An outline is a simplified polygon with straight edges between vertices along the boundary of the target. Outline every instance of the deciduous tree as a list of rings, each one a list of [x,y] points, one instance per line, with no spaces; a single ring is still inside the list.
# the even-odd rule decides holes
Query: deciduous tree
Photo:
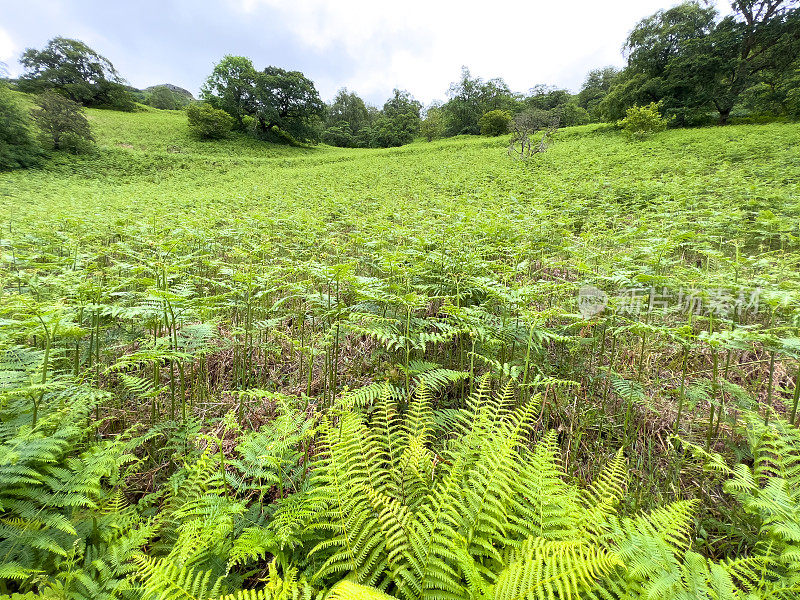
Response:
[[[201,90],[201,97],[214,107],[225,111],[232,116],[238,129],[244,129],[244,116],[254,114],[256,106],[255,92],[257,72],[249,58],[238,56],[226,55],[214,68]]]
[[[84,114],[81,106],[77,103],[52,90],[48,90],[39,95],[36,99],[37,108],[32,111],[33,118],[40,131],[40,135],[43,145],[54,150],[63,150],[74,153],[87,151],[91,146],[93,139],[89,123]]]
[[[41,50],[30,48],[24,52],[20,61],[26,71],[19,79],[20,90],[35,93],[39,93],[46,90],[55,89],[71,100],[89,106],[112,108],[123,110],[133,110],[134,105],[133,99],[124,87],[122,79],[110,61],[79,40],[60,37],[55,37]]]

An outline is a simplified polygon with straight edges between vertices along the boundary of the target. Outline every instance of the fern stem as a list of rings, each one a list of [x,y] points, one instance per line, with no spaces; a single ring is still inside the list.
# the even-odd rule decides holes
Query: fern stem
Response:
[[[800,365],[799,363],[795,379],[795,388],[793,400],[793,405],[791,413],[790,422],[792,424],[796,423],[795,422],[797,412],[798,404],[800,400]]]
[[[709,451],[711,447],[712,436],[714,427],[714,417],[715,408],[713,403],[718,391],[718,353],[716,348],[712,348],[713,353],[712,358],[713,363],[712,384],[712,390],[709,413],[709,420],[706,443],[706,451]]]
[[[678,407],[675,425],[675,435],[679,434],[681,418],[685,399],[685,385],[687,373],[688,357],[688,347],[684,346],[683,357],[683,362]]]
[[[765,414],[765,425],[769,424],[769,414],[772,407],[773,384],[774,368],[775,361],[776,355],[776,351],[772,350],[770,354],[769,372],[769,376],[767,396],[767,406]]]

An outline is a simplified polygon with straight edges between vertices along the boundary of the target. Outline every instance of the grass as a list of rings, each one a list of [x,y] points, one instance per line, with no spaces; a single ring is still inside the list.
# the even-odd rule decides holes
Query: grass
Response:
[[[731,427],[740,411],[758,404],[789,414],[795,401],[800,278],[800,124],[776,124],[668,131],[638,142],[601,125],[559,131],[550,150],[525,162],[508,157],[504,138],[462,137],[383,150],[279,147],[238,135],[220,142],[201,142],[190,135],[183,113],[151,110],[133,114],[88,110],[98,149],[88,156],[56,156],[40,169],[0,174],[3,347],[24,343],[46,350],[54,372],[68,374],[108,392],[97,411],[107,435],[139,421],[149,426],[197,413],[207,420],[233,410],[247,427],[268,418],[263,394],[282,394],[322,410],[350,398],[352,389],[383,380],[404,389],[410,379],[437,366],[470,374],[441,388],[437,402],[448,407],[482,372],[495,371],[546,393],[539,427],[559,429],[570,474],[586,480],[622,445],[640,478],[629,497],[630,509],[661,503],[662,499],[718,493],[680,472],[685,466],[670,436],[673,432],[711,447],[736,449]],[[636,287],[646,303],[651,289],[692,292],[706,301],[718,290],[759,295],[759,312],[693,315],[675,301],[659,311],[634,315],[622,311],[626,291]],[[588,318],[579,314],[576,295],[582,285],[595,285],[613,298],[608,309]],[[148,460],[157,465],[164,458],[154,446]],[[725,542],[707,539],[708,552]]]

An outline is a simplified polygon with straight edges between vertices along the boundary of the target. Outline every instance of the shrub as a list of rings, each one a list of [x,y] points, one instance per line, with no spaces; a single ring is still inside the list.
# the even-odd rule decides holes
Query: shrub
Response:
[[[233,118],[225,111],[213,108],[210,104],[204,103],[195,103],[190,105],[187,109],[188,122],[190,127],[200,138],[207,139],[220,139],[226,137],[232,129],[233,123]]]
[[[634,106],[626,110],[626,117],[618,122],[618,125],[630,135],[639,137],[665,130],[669,121],[661,116],[658,106],[655,102],[652,102],[645,106]]]
[[[10,91],[5,86],[0,84],[0,171],[31,166],[36,162],[40,152],[30,128],[29,118],[26,112],[17,102]]]
[[[93,140],[89,123],[84,114],[83,108],[77,103],[53,91],[48,91],[39,95],[36,99],[37,108],[32,111],[33,118],[40,131],[40,138],[42,143],[46,148],[76,153],[85,152],[91,149],[91,144]]]
[[[483,114],[479,121],[481,135],[494,136],[498,136],[508,132],[510,123],[512,118],[508,111],[500,110],[493,110]]]

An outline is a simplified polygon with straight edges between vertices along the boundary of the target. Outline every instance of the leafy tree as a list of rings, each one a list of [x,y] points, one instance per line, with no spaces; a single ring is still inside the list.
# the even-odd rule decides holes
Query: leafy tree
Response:
[[[520,101],[520,110],[525,111],[539,111],[547,113],[557,114],[560,124],[564,126],[570,126],[586,124],[591,120],[587,111],[579,105],[579,99],[566,90],[541,84],[531,88],[529,95]]]
[[[744,107],[755,115],[792,115],[794,110],[792,98],[797,97],[797,92],[800,88],[800,58],[792,68],[782,72],[770,69],[763,72],[760,82],[743,92],[741,102]]]
[[[110,108],[129,111],[135,109],[133,99],[124,86],[121,78],[110,61],[79,40],[57,37],[48,42],[44,49],[40,50],[29,48],[24,52],[20,61],[27,71],[19,79],[19,88],[23,91],[34,93],[55,89],[73,101],[90,106]]]
[[[226,55],[214,68],[201,90],[201,97],[208,102],[215,108],[223,110],[232,116],[238,129],[244,129],[244,116],[254,114],[256,105],[255,92],[257,72],[249,58],[238,56]]]
[[[479,121],[481,135],[492,136],[498,136],[508,132],[510,123],[512,118],[511,114],[507,111],[501,110],[493,110],[484,114]]]
[[[522,101],[522,105],[527,109],[535,109],[545,111],[550,111],[559,108],[571,100],[571,94],[566,90],[542,84],[532,87],[528,95]]]
[[[578,106],[586,110],[593,120],[600,120],[599,106],[611,89],[619,76],[619,71],[614,67],[611,66],[599,69],[595,69],[589,72],[585,80],[577,97]]]
[[[709,36],[697,43],[700,50],[694,55],[684,55],[672,65],[678,78],[683,70],[683,75],[694,88],[700,102],[709,102],[718,113],[721,124],[725,124],[744,91],[763,80],[768,73],[779,76],[792,68],[792,64],[800,52],[800,12],[797,1],[777,0],[736,0],[732,3],[735,13],[721,21]]]
[[[322,141],[326,144],[333,146],[346,148],[359,147],[359,141],[354,137],[350,131],[349,122],[342,121],[337,124],[326,128],[322,136]]]
[[[587,110],[578,105],[577,101],[574,96],[570,101],[560,107],[560,124],[566,127],[582,125],[590,123],[593,120]]]
[[[365,130],[370,126],[372,119],[365,103],[358,95],[343,88],[337,94],[328,111],[324,141],[332,145],[351,147],[365,145],[366,141],[364,137]]]
[[[479,120],[484,113],[493,110],[510,110],[514,107],[515,101],[508,87],[502,79],[498,78],[485,81],[477,77],[473,78],[467,67],[463,67],[460,80],[452,84],[448,92],[449,100],[442,108],[446,117],[446,135],[472,134],[476,135],[480,133]]]
[[[619,82],[602,103],[607,117],[618,118],[626,108],[635,104],[643,105],[653,101],[661,103],[666,113],[675,116],[678,124],[691,124],[709,110],[716,110],[721,124],[726,123],[734,107],[746,90],[759,83],[767,72],[783,73],[790,69],[800,49],[800,16],[795,0],[737,0],[732,3],[734,14],[719,21],[715,8],[694,1],[686,2],[666,11],[660,11],[640,22],[631,33],[626,43],[628,65]]]
[[[0,171],[28,167],[35,164],[39,155],[39,148],[32,133],[27,112],[19,104],[5,85],[0,83]]]
[[[189,126],[200,138],[207,139],[220,139],[226,137],[232,129],[234,122],[233,118],[226,112],[215,108],[208,103],[198,102],[190,105],[187,109],[187,115]]]
[[[256,76],[255,99],[255,115],[258,131],[263,134],[268,134],[274,127],[279,129],[298,141],[316,143],[321,139],[322,120],[325,114],[325,107],[312,81],[298,71],[289,71],[276,67],[270,66]]]
[[[445,121],[442,107],[438,104],[434,104],[426,110],[425,117],[421,122],[420,127],[420,134],[429,142],[444,135],[445,129]]]
[[[381,112],[372,128],[372,145],[380,147],[392,147],[410,143],[419,132],[421,120],[420,115],[422,106],[420,102],[412,98],[408,92],[395,89],[393,93],[393,97],[386,101]]]
[[[43,145],[47,148],[75,153],[89,151],[93,139],[89,123],[84,114],[81,105],[54,91],[45,91],[36,98],[37,108],[32,111],[33,118],[40,131],[40,137]]]
[[[178,110],[183,108],[188,105],[190,101],[188,97],[174,91],[165,85],[161,85],[153,88],[147,97],[146,103],[155,108],[166,110]]]

